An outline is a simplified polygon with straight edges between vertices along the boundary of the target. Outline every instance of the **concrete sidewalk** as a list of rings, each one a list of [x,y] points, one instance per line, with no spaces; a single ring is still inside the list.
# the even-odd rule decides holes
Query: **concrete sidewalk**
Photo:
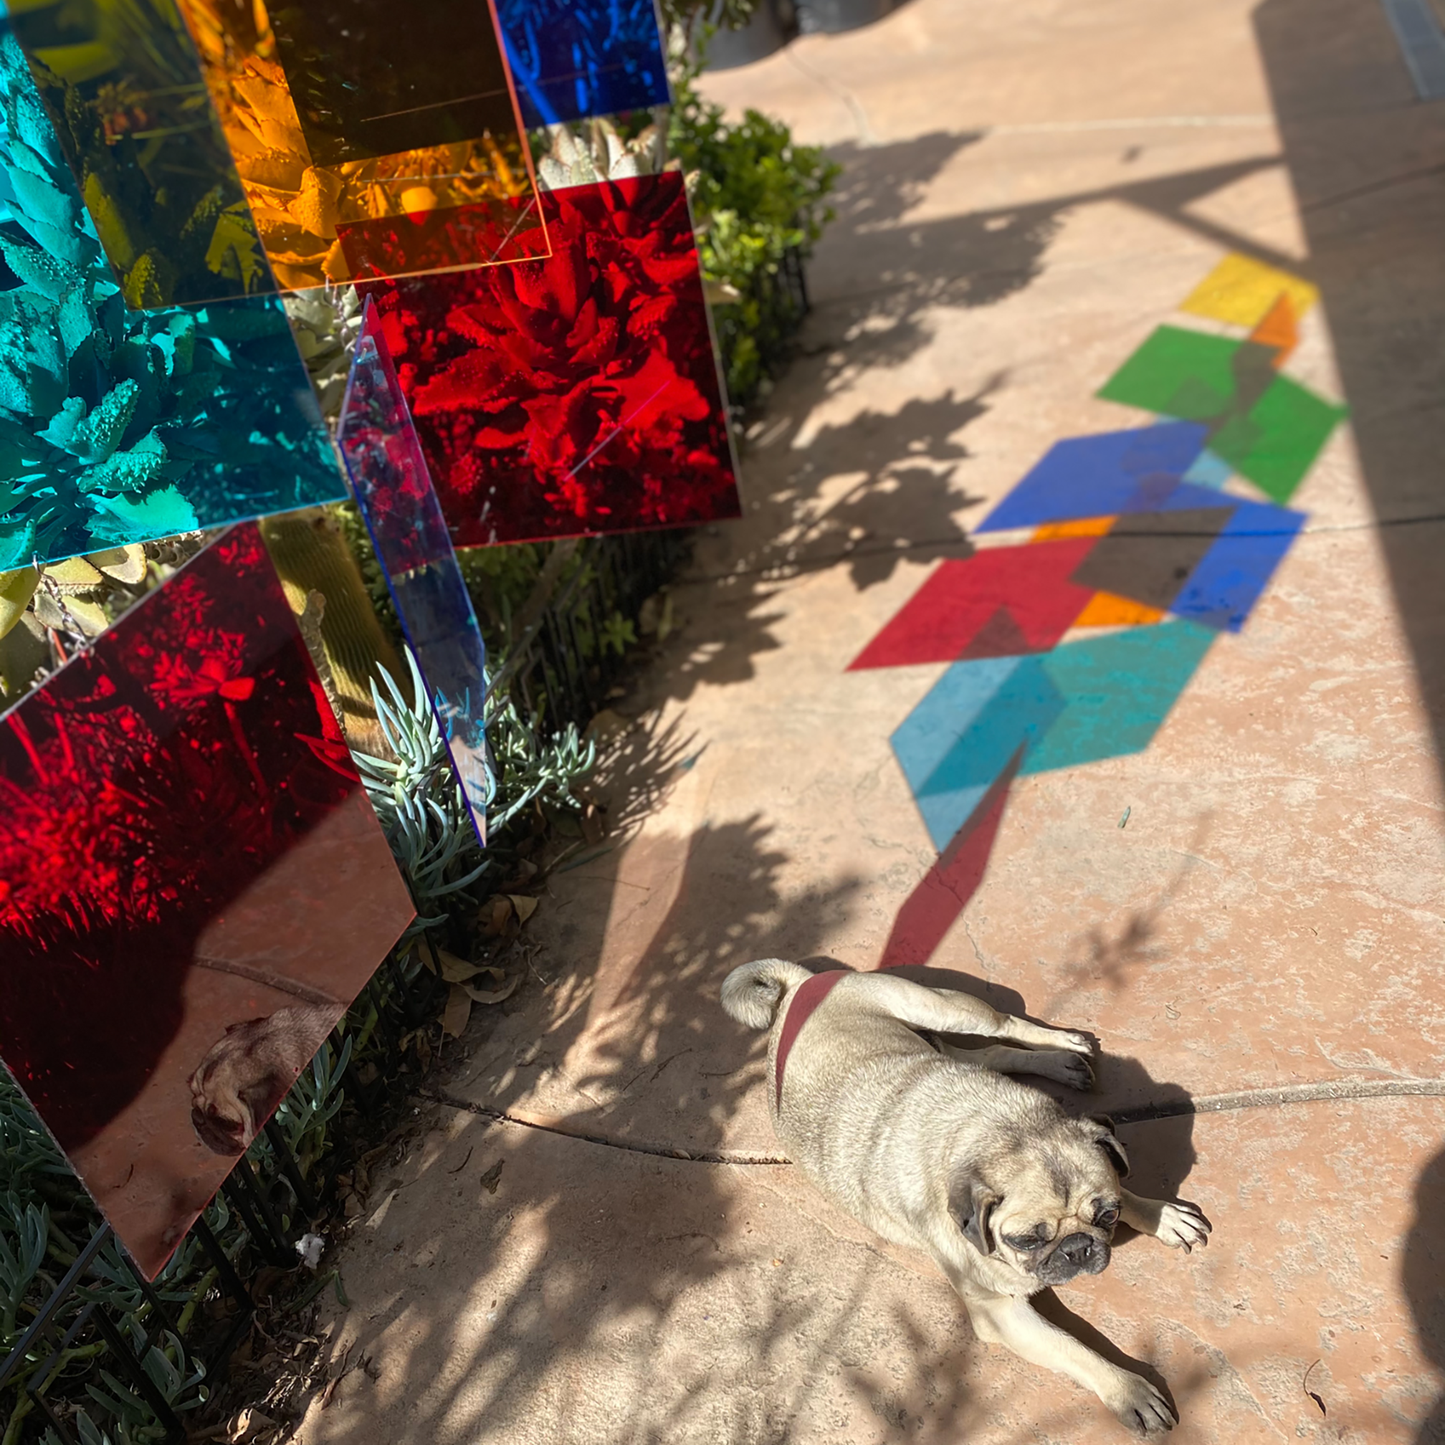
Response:
[[[367,1357],[304,1422],[304,1442],[500,1442],[1103,1442],[1124,1437],[1091,1396],[976,1342],[945,1281],[828,1207],[782,1158],[765,1114],[763,1043],[720,1013],[717,987],[735,963],[766,955],[922,966],[1011,1010],[1096,1032],[1104,1048],[1096,1106],[1125,1116],[1135,1189],[1197,1200],[1216,1225],[1211,1247],[1188,1258],[1134,1238],[1104,1276],[1058,1291],[1054,1316],[1171,1389],[1184,1442],[1303,1440],[1403,1445],[1445,1441],[1445,1027],[1441,741],[1445,709],[1445,177],[1445,106],[1418,102],[1382,9],[1366,0],[1272,0],[1164,7],[1146,0],[914,0],[872,30],[803,40],[765,63],[708,78],[720,101],[772,111],[844,162],[837,219],[809,272],[817,313],[745,456],[746,519],[708,532],[672,602],[683,623],[621,713],[604,780],[614,833],[555,881],[534,920],[538,972],[465,1064],[437,1084],[424,1140],[374,1193],[341,1263],[352,1306],[332,1320],[336,1364]],[[1115,533],[1112,581],[1068,624],[1068,582],[1043,565],[1093,514],[1161,516],[1136,501],[1043,515],[1036,469],[1052,448],[1132,429],[1187,440],[1195,410],[1242,469],[1197,459],[1177,532]],[[1115,401],[1097,395],[1162,327],[1230,357],[1239,396],[1202,400],[1194,371],[1161,400]],[[1038,566],[962,644],[935,660],[909,660],[991,592]],[[1170,546],[1197,568],[1168,618],[1136,610]],[[1248,502],[1265,522],[1237,552],[1206,550]],[[1239,631],[1212,600],[1185,607],[1211,559]],[[980,530],[998,505],[1035,507],[1012,531]],[[1272,433],[1261,395],[1289,400],[1291,424]],[[848,670],[871,644],[889,665]]]

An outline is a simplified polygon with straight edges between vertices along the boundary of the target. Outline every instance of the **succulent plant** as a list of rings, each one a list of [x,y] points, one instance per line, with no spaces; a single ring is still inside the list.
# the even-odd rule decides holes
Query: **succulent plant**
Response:
[[[594,117],[584,121],[551,125],[537,137],[547,147],[538,165],[538,180],[542,189],[550,190],[656,173],[667,166],[666,135],[663,128],[653,123],[630,139],[623,136],[612,122],[604,117]]]

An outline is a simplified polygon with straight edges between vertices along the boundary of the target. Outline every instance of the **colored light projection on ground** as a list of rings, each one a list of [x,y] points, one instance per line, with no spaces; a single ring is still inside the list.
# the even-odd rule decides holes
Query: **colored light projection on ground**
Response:
[[[552,192],[551,259],[408,281],[366,283],[359,289],[374,300],[455,546],[469,546],[702,523],[741,514],[730,438],[682,175],[667,173]]]
[[[486,845],[486,809],[491,788],[485,741],[484,710],[486,695],[485,646],[413,425],[381,333],[375,303],[368,301],[338,427],[338,443],[400,619],[433,706],[480,843]]]
[[[269,13],[260,0],[178,0],[199,48],[203,71],[276,281],[284,289],[493,264],[549,254],[546,231],[497,34],[487,5],[452,0],[399,10],[378,0],[321,0],[320,4],[279,3]]]
[[[145,312],[127,310],[17,44],[0,21],[0,379],[0,571],[206,527],[342,498],[346,490],[279,299],[262,297]]]
[[[892,746],[941,858],[901,909],[879,966],[925,963],[979,884],[1011,777],[1085,764],[1146,749],[1219,634],[1240,631],[1306,519],[1286,506],[1345,411],[1280,373],[1315,289],[1285,272],[1231,255],[1187,298],[1182,310],[1248,336],[1159,327],[1115,374],[1099,395],[1161,414],[1157,424],[1060,441],[1005,496],[978,528],[979,533],[1028,530],[1027,542],[983,548],[966,559],[944,561],[852,663],[852,670],[943,662],[951,665],[892,736]]]
[[[532,128],[670,103],[663,41],[653,0],[497,0],[497,12],[525,123]]]
[[[0,1026],[0,1054],[142,1271],[153,1278],[415,912],[254,524],[228,532],[0,720]]]
[[[205,103],[205,88],[195,48],[171,0],[66,0],[62,2],[12,4],[9,21],[38,78],[43,103],[129,306],[139,309],[179,303],[196,304],[274,290],[235,165],[215,113]],[[32,131],[25,140],[38,147],[38,136]]]

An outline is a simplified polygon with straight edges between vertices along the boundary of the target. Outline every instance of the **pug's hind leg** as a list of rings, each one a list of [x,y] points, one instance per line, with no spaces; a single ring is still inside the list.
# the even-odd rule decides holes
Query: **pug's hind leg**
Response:
[[[1047,1078],[1076,1089],[1087,1090],[1093,1086],[1094,1076],[1092,1065],[1084,1055],[1057,1049],[1027,1049],[998,1044],[973,1049],[963,1048],[939,1038],[938,1049],[947,1057],[1004,1074],[1024,1074]]]
[[[847,986],[910,1026],[938,1032],[1007,1039],[1030,1049],[1063,1050],[1085,1055],[1093,1054],[1093,1041],[1083,1032],[1042,1026],[998,1011],[982,1000],[959,991],[927,987],[896,976],[877,972],[849,977]]]
[[[1145,1438],[1169,1432],[1177,1421],[1174,1412],[1162,1393],[1149,1381],[1104,1359],[1065,1331],[1040,1316],[1026,1299],[993,1296],[980,1300],[963,1295],[976,1335],[985,1342],[1002,1344],[1025,1360],[1066,1376],[1097,1395],[1126,1427]]]
[[[1143,1198],[1121,1189],[1120,1220],[1137,1232],[1157,1238],[1168,1247],[1181,1248],[1190,1253],[1195,1245],[1205,1246],[1213,1226],[1197,1205],[1184,1201],[1173,1202]]]

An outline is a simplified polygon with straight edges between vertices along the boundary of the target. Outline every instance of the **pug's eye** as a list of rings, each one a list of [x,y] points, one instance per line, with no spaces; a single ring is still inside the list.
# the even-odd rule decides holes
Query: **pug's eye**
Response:
[[[1099,1211],[1095,1216],[1095,1225],[1102,1228],[1112,1228],[1119,1220],[1119,1211],[1117,1207],[1108,1207]]]

